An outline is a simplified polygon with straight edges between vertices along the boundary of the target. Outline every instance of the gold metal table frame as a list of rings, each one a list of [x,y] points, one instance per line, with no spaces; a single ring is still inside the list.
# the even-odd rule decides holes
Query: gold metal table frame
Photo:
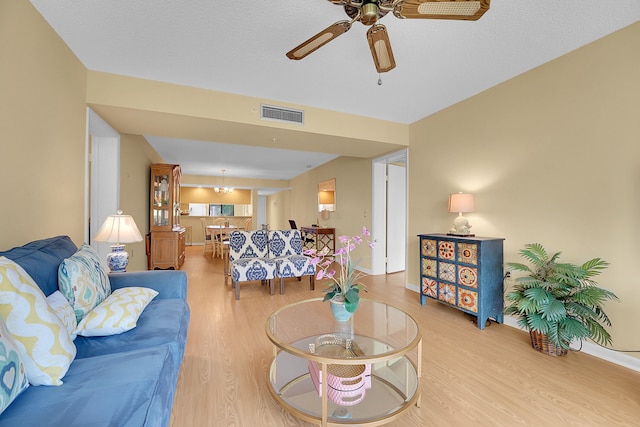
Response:
[[[329,304],[318,298],[299,302],[284,307],[271,314],[266,323],[266,334],[274,346],[274,357],[268,375],[269,390],[275,400],[292,414],[306,421],[324,426],[359,425],[375,426],[385,424],[399,417],[415,405],[420,407],[422,339],[419,326],[412,316],[398,308],[380,301],[361,299],[360,306],[348,322],[338,322],[333,319]],[[337,404],[329,400],[327,390],[329,365],[356,365],[371,364],[371,385],[362,401],[353,406]],[[331,333],[353,341],[362,351],[362,356],[344,358],[313,352],[313,345],[317,339]],[[316,390],[308,370],[309,361],[315,362],[321,370],[320,393]]]

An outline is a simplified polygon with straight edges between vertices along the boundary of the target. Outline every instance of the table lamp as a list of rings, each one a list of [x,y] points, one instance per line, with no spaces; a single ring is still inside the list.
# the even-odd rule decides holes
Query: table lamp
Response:
[[[447,234],[457,236],[475,236],[469,232],[471,227],[467,218],[466,218],[461,214],[475,211],[474,195],[460,192],[460,193],[450,195],[448,203],[448,212],[453,213],[457,211],[458,215],[453,223],[453,228],[451,228]]]
[[[95,241],[101,242],[116,243],[111,246],[112,252],[107,255],[107,262],[111,272],[125,272],[129,261],[129,255],[124,249],[124,243],[128,243],[139,242],[143,240],[132,216],[128,215],[123,215],[121,210],[117,210],[117,214],[108,216],[105,220],[102,226],[94,238]]]

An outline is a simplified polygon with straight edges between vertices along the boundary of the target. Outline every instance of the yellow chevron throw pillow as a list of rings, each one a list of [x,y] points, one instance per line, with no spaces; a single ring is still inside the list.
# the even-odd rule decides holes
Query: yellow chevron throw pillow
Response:
[[[21,353],[29,382],[33,385],[61,385],[63,378],[76,354],[76,348],[69,334],[47,302],[43,293],[27,272],[20,265],[5,257],[0,257],[0,314]]]
[[[145,308],[158,293],[157,291],[147,288],[141,287],[129,287],[115,290],[101,303],[91,311],[81,320],[76,329],[77,335],[86,336],[105,336],[118,334],[133,329],[137,324],[138,319]]]

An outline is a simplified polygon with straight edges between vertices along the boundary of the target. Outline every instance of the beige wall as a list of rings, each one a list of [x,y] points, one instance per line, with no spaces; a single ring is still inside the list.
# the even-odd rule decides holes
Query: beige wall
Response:
[[[340,157],[291,180],[292,189],[288,198],[289,207],[281,208],[284,213],[289,215],[274,222],[285,229],[289,228],[287,220],[294,219],[299,227],[318,223],[323,226],[335,227],[337,235],[351,235],[360,234],[362,226],[371,227],[371,218],[372,192],[371,177],[372,167],[371,160],[349,157]],[[317,194],[318,182],[332,178],[336,178],[336,212],[332,212],[328,221],[322,220],[318,211],[318,201]],[[369,269],[371,264],[369,247],[359,246],[354,253],[354,258],[364,269]],[[273,200],[276,196],[270,196],[269,201]],[[268,208],[273,209],[272,205],[268,203]]]
[[[181,205],[181,209],[185,210],[188,209],[189,203],[229,204],[251,204],[251,190],[234,189],[233,193],[222,194],[216,193],[213,188],[195,187],[181,187],[181,195],[180,199]]]
[[[635,250],[640,234],[640,81],[640,23],[621,31],[522,75],[452,107],[419,121],[411,126],[409,156],[409,236],[407,281],[417,287],[419,275],[417,233],[444,232],[450,227],[455,215],[446,213],[448,193],[460,191],[473,192],[476,197],[476,213],[468,215],[476,235],[505,237],[505,261],[520,261],[517,252],[525,243],[540,242],[551,251],[562,251],[564,261],[581,263],[594,257],[602,257],[612,264],[601,277],[601,285],[615,292],[622,302],[607,304],[606,309],[612,320],[614,344],[616,348],[639,348],[640,340],[637,330],[637,311],[640,306],[640,287],[634,279],[634,267],[638,257]]]
[[[143,236],[149,232],[149,226],[150,216],[149,212],[150,194],[150,168],[152,163],[163,163],[162,159],[142,135],[121,135],[120,154],[120,209],[126,214],[132,215],[140,231]],[[147,270],[147,260],[145,246],[145,242],[127,244],[126,249],[130,256],[128,271]]]
[[[9,248],[32,240],[58,235],[69,235],[77,245],[83,243],[84,233],[85,134],[86,122],[85,98],[86,92],[86,70],[46,22],[28,2],[17,0],[1,0],[0,5],[0,114],[1,155],[0,180],[2,184],[3,205],[0,211],[0,247]]]

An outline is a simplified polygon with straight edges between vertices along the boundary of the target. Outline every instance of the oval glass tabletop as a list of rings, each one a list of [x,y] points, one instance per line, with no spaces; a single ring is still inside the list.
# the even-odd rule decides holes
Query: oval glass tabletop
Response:
[[[349,340],[356,344],[359,351],[350,357],[349,363],[356,363],[360,360],[378,360],[392,358],[415,347],[420,338],[419,328],[416,322],[409,314],[391,305],[375,300],[361,299],[358,308],[350,320],[341,322],[334,319],[328,302],[322,302],[321,297],[295,303],[284,307],[276,311],[266,320],[266,334],[274,345],[288,352],[312,359],[317,353],[313,345],[315,341],[326,336],[334,337],[341,340]],[[334,356],[326,353],[321,355],[323,359],[335,359],[345,362],[343,354]]]

